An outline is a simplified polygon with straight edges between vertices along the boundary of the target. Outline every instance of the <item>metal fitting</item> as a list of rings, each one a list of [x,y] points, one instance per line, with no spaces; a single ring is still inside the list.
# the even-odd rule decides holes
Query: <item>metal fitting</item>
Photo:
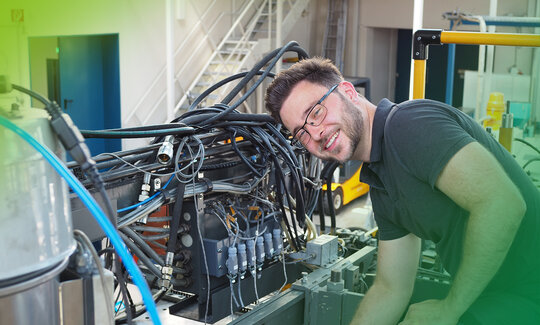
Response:
[[[168,164],[172,161],[173,151],[173,141],[174,137],[170,135],[166,136],[164,141],[162,145],[158,151],[157,156],[158,162],[163,165],[167,165]]]

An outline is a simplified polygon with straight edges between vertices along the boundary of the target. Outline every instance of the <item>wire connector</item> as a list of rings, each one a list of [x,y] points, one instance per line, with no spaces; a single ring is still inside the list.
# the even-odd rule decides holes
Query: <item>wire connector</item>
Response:
[[[79,130],[73,122],[69,115],[62,113],[60,107],[55,102],[51,102],[47,107],[47,110],[51,117],[50,123],[64,147],[75,161],[79,164],[84,172],[95,166],[95,161],[91,158],[91,154],[89,149],[85,142],[85,140]]]

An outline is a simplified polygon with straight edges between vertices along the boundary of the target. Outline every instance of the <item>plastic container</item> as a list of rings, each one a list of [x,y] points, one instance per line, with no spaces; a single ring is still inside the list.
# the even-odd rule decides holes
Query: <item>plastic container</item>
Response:
[[[67,185],[43,157],[16,134],[0,126],[0,183],[2,187],[0,198],[0,249],[2,256],[0,267],[0,283],[23,281],[24,275],[35,277],[65,260],[75,250],[76,244],[72,235],[71,212]],[[29,133],[41,143],[47,146],[60,157],[64,156],[63,149],[50,128],[48,117],[44,110],[27,109],[21,111],[22,117],[11,119],[14,123]],[[0,295],[6,289],[0,285]]]
[[[502,122],[502,116],[505,112],[505,108],[504,95],[498,92],[490,93],[489,99],[487,105],[487,118],[484,122],[484,127],[491,127],[495,131],[499,130],[501,126]]]

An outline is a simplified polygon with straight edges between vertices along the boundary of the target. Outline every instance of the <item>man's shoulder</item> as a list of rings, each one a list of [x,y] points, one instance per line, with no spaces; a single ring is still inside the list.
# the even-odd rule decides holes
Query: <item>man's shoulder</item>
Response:
[[[447,122],[468,119],[457,109],[444,103],[427,99],[419,99],[415,100],[410,100],[397,104],[392,113],[388,115],[386,131],[393,130],[398,130],[406,128],[420,127],[427,124],[434,123],[439,125]]]

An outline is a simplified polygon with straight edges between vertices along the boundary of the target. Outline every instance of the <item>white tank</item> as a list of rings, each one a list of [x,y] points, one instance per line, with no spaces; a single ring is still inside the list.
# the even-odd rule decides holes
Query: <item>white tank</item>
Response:
[[[64,260],[74,251],[76,245],[72,235],[73,231],[67,185],[56,172],[34,148],[12,131],[0,126],[0,274],[0,283],[8,279],[13,283],[26,275],[50,269]],[[46,112],[36,109],[21,110],[22,119],[11,116],[10,121],[26,131],[39,142],[47,147],[58,156],[64,157],[63,149],[51,130]]]

